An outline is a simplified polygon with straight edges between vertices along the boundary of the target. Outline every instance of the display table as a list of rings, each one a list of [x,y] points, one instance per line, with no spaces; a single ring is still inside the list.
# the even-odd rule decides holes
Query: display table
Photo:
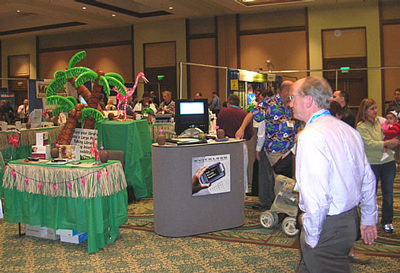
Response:
[[[107,120],[98,125],[98,144],[103,146],[105,150],[121,150],[124,152],[125,160],[125,173],[127,184],[133,186],[136,199],[147,197],[152,195],[152,180],[151,157],[151,142],[147,120],[139,120],[119,122],[114,120],[112,121]]]
[[[127,222],[127,201],[126,182],[121,163],[117,161],[109,161],[103,164],[93,165],[93,160],[86,160],[80,165],[75,166],[69,165],[47,165],[43,163],[32,164],[15,160],[6,165],[3,179],[4,201],[4,220],[10,222],[44,226],[54,229],[71,229],[80,232],[88,232],[88,252],[91,253],[105,247],[106,244],[114,242],[119,234],[119,226]]]
[[[12,148],[12,144],[9,144],[10,136],[14,137],[17,132],[16,130],[4,131],[0,131],[0,150],[6,162],[12,159],[25,158],[32,155],[31,146],[36,144],[36,133],[40,133],[47,132],[49,136],[49,144],[53,144],[55,143],[62,128],[63,127],[54,126],[56,127],[52,127],[29,129],[21,129],[19,136],[19,144],[17,148]]]
[[[202,145],[174,146],[170,145],[160,146],[155,143],[152,147],[154,216],[155,233],[165,236],[178,237],[204,233],[237,227],[244,224],[244,184],[243,141],[233,141]],[[198,196],[192,196],[193,162],[204,157],[210,158],[229,157],[229,166],[224,166],[227,171],[226,176],[230,178],[230,192]]]
[[[173,131],[175,130],[175,128],[174,124],[149,124],[149,126],[150,136],[153,143],[155,143],[160,129],[162,130]],[[172,134],[168,133],[163,133],[165,134],[167,138],[172,138]]]

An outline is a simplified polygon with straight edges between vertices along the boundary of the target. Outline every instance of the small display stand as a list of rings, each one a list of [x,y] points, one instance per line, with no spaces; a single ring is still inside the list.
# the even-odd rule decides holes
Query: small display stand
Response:
[[[174,237],[181,237],[237,227],[244,224],[244,185],[243,140],[230,140],[225,142],[213,142],[208,144],[186,145],[182,146],[153,144],[152,149],[153,190],[154,208],[154,218],[155,232],[160,235]],[[197,196],[193,195],[192,188],[193,169],[193,163],[198,159],[211,159],[220,157],[229,158],[224,161],[226,172],[224,179],[228,179],[229,191],[216,194],[209,194]]]

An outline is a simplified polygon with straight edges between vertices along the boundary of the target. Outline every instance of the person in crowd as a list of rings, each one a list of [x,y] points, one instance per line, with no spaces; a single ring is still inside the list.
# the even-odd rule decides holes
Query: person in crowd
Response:
[[[397,112],[393,110],[394,111],[388,111],[385,116],[386,120],[382,123],[381,127],[383,131],[384,139],[383,138],[384,141],[395,138],[400,138],[400,124],[398,120]],[[381,161],[385,161],[389,156],[387,153],[387,147],[384,147],[383,154]]]
[[[175,113],[175,103],[172,99],[172,93],[169,91],[163,91],[162,94],[163,100],[160,105],[158,109],[158,114],[171,114],[173,117]]]
[[[116,110],[116,106],[114,104],[112,99],[108,99],[107,104],[105,107],[106,110]]]
[[[0,120],[4,120],[4,108],[6,104],[6,100],[3,100],[1,105],[0,106]]]
[[[215,92],[212,92],[212,99],[210,103],[209,108],[212,112],[213,113],[218,117],[218,113],[220,112],[221,108],[221,101],[219,97],[218,96],[217,92],[213,91]]]
[[[106,107],[104,99],[104,94],[101,94],[99,98],[99,104],[102,110],[105,110],[105,105]]]
[[[397,112],[398,113],[400,113],[400,88],[399,88],[394,91],[394,100],[390,102],[388,106],[387,111],[393,111],[393,110]]]
[[[133,100],[132,96],[129,96],[127,99],[126,112],[128,117],[129,116],[133,116],[133,111],[132,102]],[[119,105],[119,110],[123,111],[122,112],[121,114],[120,112],[120,115],[124,115],[123,110],[124,112],[125,106],[125,100],[124,98],[121,102],[120,107]]]
[[[355,247],[352,247],[349,253],[349,258],[351,262],[364,264],[369,262],[370,261],[370,257],[368,257],[354,248]],[[329,110],[330,114],[335,117],[341,120],[342,116],[341,115],[342,107],[339,102],[335,101],[336,100],[331,100]],[[335,94],[336,90],[334,93]]]
[[[293,83],[289,81],[284,81],[281,85],[277,94],[262,101],[259,106],[255,108],[247,115],[238,131],[235,134],[236,138],[243,138],[244,132],[244,128],[254,119],[258,122],[265,120],[265,141],[264,152],[260,153],[259,170],[259,192],[260,204],[253,206],[253,209],[261,211],[269,210],[275,198],[275,175],[272,166],[281,158],[285,157],[293,147],[297,131],[301,124],[294,121],[290,110],[287,106],[290,89]]]
[[[135,106],[134,110],[135,112],[144,114],[144,108],[146,107],[150,108],[153,112],[154,115],[157,111],[156,105],[150,100],[150,95],[148,92],[144,92],[142,96],[142,100],[138,103]]]
[[[11,105],[10,101],[7,100],[5,106],[3,108],[4,122],[5,120],[8,124],[12,124],[14,121],[14,110]]]
[[[24,99],[23,104],[18,107],[17,112],[18,115],[21,121],[21,123],[26,123],[28,122],[29,114],[29,103],[28,99]]]
[[[241,125],[247,113],[240,108],[240,98],[236,95],[229,95],[227,102],[227,108],[223,108],[219,113],[217,120],[217,125],[220,129],[224,129],[225,135],[231,138],[234,138],[236,132]],[[252,124],[249,123],[248,126],[246,126],[244,134],[244,139],[249,140],[253,135],[253,129]]]
[[[394,228],[392,223],[393,219],[393,186],[396,173],[396,167],[392,151],[387,153],[389,157],[385,160],[381,161],[383,154],[383,148],[392,149],[396,147],[399,143],[399,139],[395,138],[383,141],[383,135],[381,127],[381,123],[382,118],[378,118],[377,113],[377,105],[373,99],[366,98],[361,101],[357,118],[357,131],[361,134],[365,147],[365,151],[372,169],[376,178],[376,189],[377,191],[379,180],[381,183],[381,187],[383,199],[382,206],[382,213],[381,224],[385,232],[389,233],[393,233]]]
[[[342,108],[339,102],[333,100],[330,102],[329,111],[331,115],[336,117],[341,120],[342,117],[341,112]]]
[[[203,95],[202,94],[201,92],[197,92],[195,95],[196,100],[197,99],[201,99]]]
[[[253,119],[253,127],[255,132],[256,140],[256,148],[255,159],[253,163],[253,169],[251,191],[250,196],[259,196],[258,190],[259,178],[259,168],[260,154],[259,154],[264,146],[265,136],[265,122],[257,122]],[[263,90],[265,91],[260,90],[256,95],[255,99],[257,99],[253,102],[256,106],[268,97],[273,96],[273,92],[269,90]],[[251,160],[249,163],[251,164]]]
[[[348,255],[353,243],[357,239],[359,228],[364,244],[372,244],[377,237],[377,231],[376,226],[378,217],[375,190],[375,177],[365,153],[362,138],[356,130],[331,115],[328,110],[332,94],[331,88],[325,79],[317,77],[308,77],[296,81],[291,91],[289,106],[293,108],[294,118],[305,122],[305,127],[298,136],[296,154],[296,187],[300,193],[299,208],[303,213],[300,217],[302,224],[302,228],[300,240],[302,256],[297,272],[331,272],[333,268],[338,272],[350,272]],[[357,208],[359,204],[361,212],[361,226]]]
[[[348,104],[349,100],[349,96],[347,92],[339,90],[338,90],[333,93],[333,100],[338,102],[341,105],[342,109],[340,114],[341,116],[341,120],[348,124],[354,128],[355,128],[355,117],[351,110],[349,109]]]
[[[151,100],[156,106],[157,107],[160,103],[158,97],[156,95],[155,90],[154,92],[153,90],[149,92]]]

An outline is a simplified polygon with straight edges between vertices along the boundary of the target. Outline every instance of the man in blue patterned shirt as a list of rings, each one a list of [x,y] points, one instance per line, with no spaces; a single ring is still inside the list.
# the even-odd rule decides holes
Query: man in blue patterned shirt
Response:
[[[235,138],[243,138],[244,129],[249,122],[253,119],[258,122],[265,120],[265,140],[264,149],[265,153],[261,153],[257,155],[262,166],[259,167],[260,172],[259,177],[259,192],[260,204],[252,208],[262,211],[268,210],[272,204],[275,197],[274,189],[275,183],[274,175],[272,167],[278,160],[286,155],[292,148],[294,144],[297,131],[300,125],[298,122],[294,122],[290,108],[287,105],[289,101],[289,92],[293,83],[289,81],[284,81],[281,85],[276,95],[264,100],[247,115],[241,126],[236,133]]]

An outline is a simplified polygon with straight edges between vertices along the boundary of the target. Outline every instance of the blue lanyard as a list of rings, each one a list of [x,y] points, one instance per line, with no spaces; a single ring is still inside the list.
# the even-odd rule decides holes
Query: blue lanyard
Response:
[[[325,110],[321,110],[315,113],[306,124],[306,126],[307,126],[314,122],[318,117],[328,115],[331,113],[329,111],[324,109]]]
[[[235,108],[240,109],[240,107],[235,105],[233,105],[229,106]]]

